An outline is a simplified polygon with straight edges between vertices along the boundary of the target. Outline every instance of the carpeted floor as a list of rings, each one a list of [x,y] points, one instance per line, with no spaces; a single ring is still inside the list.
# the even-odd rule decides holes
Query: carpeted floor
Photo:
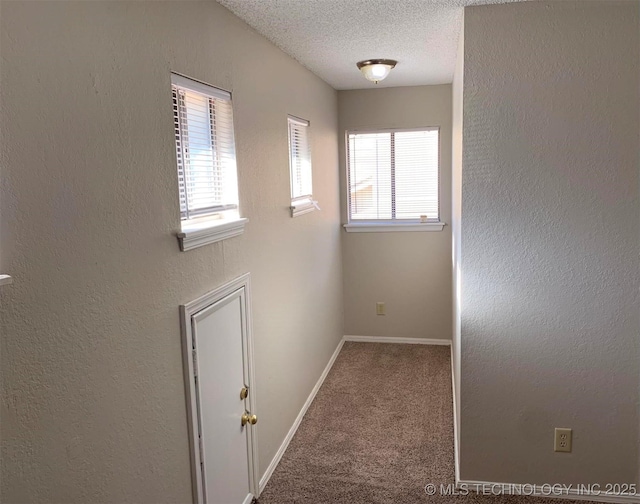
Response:
[[[439,496],[440,485],[454,484],[453,427],[450,350],[447,346],[405,345],[346,342],[342,350],[272,477],[258,500],[259,504],[313,503],[318,504],[413,504],[422,502],[507,504],[558,504],[572,501],[516,496],[478,496],[474,491],[467,496]],[[436,485],[438,492],[432,496],[426,495],[425,486],[430,483]]]

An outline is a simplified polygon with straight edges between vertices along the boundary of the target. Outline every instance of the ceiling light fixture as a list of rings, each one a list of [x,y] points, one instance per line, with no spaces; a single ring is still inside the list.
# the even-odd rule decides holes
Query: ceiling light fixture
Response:
[[[366,79],[375,83],[376,84],[386,78],[392,69],[396,66],[397,62],[396,60],[386,59],[372,59],[358,62],[357,65],[358,69],[362,72]]]

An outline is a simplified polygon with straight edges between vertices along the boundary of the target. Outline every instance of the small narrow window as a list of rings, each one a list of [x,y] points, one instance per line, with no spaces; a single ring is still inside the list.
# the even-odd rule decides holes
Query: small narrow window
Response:
[[[291,188],[291,212],[294,217],[314,210],[318,208],[317,203],[313,198],[312,183],[312,174],[311,153],[309,135],[309,130],[310,126],[308,121],[290,116],[288,120],[289,148],[289,157]]]
[[[183,233],[179,234],[179,238],[188,237],[186,232],[195,228],[202,234],[202,228],[220,225],[234,221],[245,221],[239,217],[236,159],[231,96],[230,93],[176,74],[172,74],[173,107],[180,208]],[[230,234],[218,232],[213,240],[199,240],[198,245],[225,238]]]
[[[348,207],[350,223],[381,225],[440,223],[439,206],[439,132],[437,128],[415,130],[388,130],[365,132],[349,132],[347,140],[348,161]]]

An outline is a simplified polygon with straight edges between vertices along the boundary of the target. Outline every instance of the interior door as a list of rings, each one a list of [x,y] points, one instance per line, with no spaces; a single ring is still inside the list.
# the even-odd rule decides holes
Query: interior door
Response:
[[[193,431],[197,430],[196,463],[199,459],[200,473],[197,478],[198,502],[213,504],[247,504],[251,502],[256,492],[253,443],[254,439],[253,430],[257,417],[251,414],[252,398],[248,334],[246,293],[244,285],[190,315],[190,337],[193,354],[192,369],[195,409],[190,415],[194,421]],[[205,303],[196,301],[200,306]]]

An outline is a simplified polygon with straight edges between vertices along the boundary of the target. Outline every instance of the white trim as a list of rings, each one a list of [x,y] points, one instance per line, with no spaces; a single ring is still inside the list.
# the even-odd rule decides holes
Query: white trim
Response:
[[[172,85],[202,94],[215,98],[224,100],[231,101],[231,94],[230,92],[200,81],[172,72],[171,75],[171,81]]]
[[[451,340],[439,339],[416,338],[394,337],[366,336],[347,335],[343,336],[345,341],[356,342],[386,343],[399,344],[415,344],[434,345],[451,346]]]
[[[243,504],[250,504],[252,503],[254,499],[254,495],[250,493],[247,496],[243,502]]]
[[[347,134],[351,133],[362,134],[386,133],[407,132],[432,131],[440,131],[440,126],[426,126],[428,127],[405,128],[399,128],[365,129],[351,129],[347,130]]]
[[[526,495],[530,495],[536,497],[577,500],[585,500],[598,502],[627,504],[628,503],[640,503],[640,494],[632,495],[606,495],[604,489],[599,493],[591,493],[581,492],[576,488],[562,489],[559,485],[557,494],[551,491],[550,485],[532,484],[526,484]],[[525,484],[507,483],[499,483],[469,480],[469,481],[456,481],[456,489],[476,492],[480,495],[484,494],[477,491],[483,488],[488,492],[491,492],[491,488],[500,489],[520,485],[525,486]],[[503,495],[512,495],[510,494],[500,494]],[[577,485],[571,485],[573,488]]]
[[[3,285],[7,285],[12,283],[13,281],[12,277],[9,275],[4,274],[0,274],[0,286]]]
[[[455,374],[454,348],[451,344],[451,365],[452,387],[453,411],[454,448],[454,461],[455,479],[456,485],[460,480],[459,450],[459,438],[457,416],[458,416],[457,409],[457,400]]]
[[[414,232],[437,231],[441,231],[445,225],[445,222],[406,223],[396,222],[392,223],[360,223],[352,222],[343,226],[347,232]]]
[[[290,208],[291,212],[291,217],[297,217],[313,211],[316,210],[316,206],[311,203],[304,205],[293,206],[293,204]]]
[[[307,127],[310,126],[310,121],[301,118],[293,115],[288,114],[288,121],[292,123],[298,124],[298,125]]]
[[[195,382],[194,373],[194,337],[192,323],[192,318],[209,307],[235,295],[239,295],[241,300],[243,329],[243,356],[247,364],[244,370],[246,382],[251,392],[248,398],[250,411],[256,415],[255,372],[253,354],[253,341],[252,330],[250,274],[248,273],[186,304],[180,306],[180,317],[183,348],[183,364],[186,394],[188,399],[187,408],[191,461],[192,482],[194,501],[200,504],[206,502],[201,467],[201,455],[199,439],[197,396],[199,392]],[[253,496],[259,495],[258,476],[258,456],[257,425],[248,426],[249,489]]]
[[[317,201],[310,198],[312,197],[308,197],[298,200],[293,200],[290,207],[291,213],[291,218],[295,217],[311,212],[315,210],[320,210],[320,208]]]
[[[194,226],[191,228],[187,225],[177,235],[181,250],[186,251],[229,238],[241,235],[248,220],[246,217],[232,220],[225,220],[215,224],[209,223],[206,227],[200,226]]]
[[[259,489],[260,493],[262,492],[280,461],[304,417],[309,407],[315,398],[316,395],[333,365],[343,346],[345,340],[343,337],[338,344],[334,352],[320,377],[311,392],[282,443],[265,472],[260,480]]]

